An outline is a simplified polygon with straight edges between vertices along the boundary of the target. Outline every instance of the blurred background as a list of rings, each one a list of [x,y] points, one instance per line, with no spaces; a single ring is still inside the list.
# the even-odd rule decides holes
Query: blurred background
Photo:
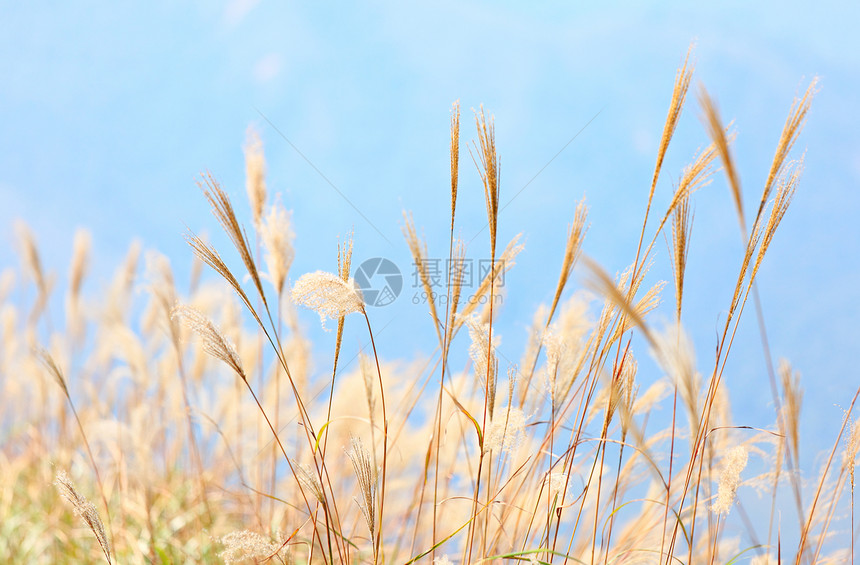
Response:
[[[0,270],[19,267],[14,221],[25,220],[36,234],[44,262],[63,288],[76,228],[84,226],[93,232],[93,259],[84,294],[102,290],[134,239],[169,256],[181,287],[189,281],[191,252],[182,238],[187,228],[208,235],[233,265],[239,266],[196,184],[206,170],[230,193],[249,231],[252,221],[245,193],[243,149],[249,125],[257,129],[265,146],[270,202],[275,193],[293,214],[296,254],[291,278],[316,270],[336,271],[336,246],[351,229],[355,234],[354,266],[374,256],[391,259],[403,274],[403,289],[395,303],[371,310],[381,357],[410,359],[432,356],[436,338],[424,304],[415,304],[414,266],[402,236],[403,210],[411,210],[428,241],[430,258],[447,258],[449,210],[449,125],[452,103],[462,105],[460,188],[456,233],[468,243],[467,256],[476,262],[489,257],[483,189],[467,148],[475,138],[474,113],[482,105],[495,118],[501,169],[500,245],[522,231],[525,247],[507,278],[497,327],[502,363],[519,361],[535,308],[552,300],[575,204],[584,197],[590,209],[585,252],[614,274],[632,262],[674,78],[693,42],[694,82],[657,189],[655,207],[661,214],[683,167],[708,143],[696,97],[705,87],[738,133],[733,149],[749,211],[756,207],[790,103],[817,75],[821,87],[793,157],[806,156],[801,186],[763,265],[759,285],[773,356],[790,359],[805,389],[801,457],[810,473],[833,441],[859,381],[855,354],[860,344],[860,111],[860,5],[849,3],[662,3],[657,7],[613,2],[582,6],[573,3],[461,2],[337,4],[233,0],[226,2],[151,2],[144,5],[2,3],[0,24]],[[724,177],[697,192],[683,319],[696,344],[700,370],[708,370],[741,259],[740,231]],[[772,427],[771,397],[753,309],[747,310],[726,375],[737,424]],[[314,337],[319,375],[328,372],[334,335],[322,331],[314,313],[302,312],[302,322]],[[662,236],[649,281],[671,280],[671,268]],[[346,360],[366,344],[366,333],[358,322],[348,324]],[[638,352],[645,382],[661,376],[644,349]],[[671,318],[673,299],[669,285],[654,324]],[[583,286],[580,272],[570,288]]]

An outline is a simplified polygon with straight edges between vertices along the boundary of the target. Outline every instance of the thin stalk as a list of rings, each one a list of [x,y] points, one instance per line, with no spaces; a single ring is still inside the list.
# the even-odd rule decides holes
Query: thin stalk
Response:
[[[363,312],[366,322],[374,355],[380,389],[380,395],[383,418],[383,458],[381,483],[379,504],[378,525],[376,535],[374,542],[375,554],[375,561],[381,557],[384,564],[384,555],[381,554],[381,538],[383,521],[387,470],[388,450],[388,428],[389,424],[386,407],[384,389],[380,366],[372,330],[369,318],[366,312]]]
[[[677,382],[674,387],[670,446],[669,465],[666,489],[666,500],[664,509],[663,526],[661,536],[660,557],[664,556],[666,532],[668,523],[668,514],[671,504],[671,486],[673,478],[673,470],[675,443],[678,388]]]
[[[492,343],[493,313],[495,280],[492,280],[490,288],[489,319],[488,332],[488,350],[487,371],[485,377],[484,403],[482,421],[482,429],[486,431],[487,425],[487,418],[489,410],[490,394],[490,381],[493,371],[492,354],[493,348]],[[481,444],[477,473],[473,502],[473,518],[477,518],[478,501],[480,490],[483,464],[485,455],[484,446]],[[469,533],[468,554],[465,563],[471,563],[472,548],[474,541],[475,528],[473,522],[469,528]],[[495,243],[493,242],[491,249],[491,268],[490,273],[495,274]]]
[[[452,214],[449,238],[449,253],[448,260],[449,268],[446,275],[446,296],[445,317],[446,323],[443,331],[441,347],[441,359],[440,378],[436,409],[434,416],[434,475],[432,530],[432,542],[431,563],[435,558],[435,547],[437,543],[437,519],[438,491],[439,455],[441,444],[442,409],[445,373],[447,367],[448,353],[454,322],[452,314],[456,309],[456,305],[452,305],[451,265],[454,257],[454,216],[456,200],[456,177],[453,182]],[[421,500],[423,501],[423,488]]]
[[[614,523],[615,513],[617,506],[618,487],[620,480],[620,475],[623,459],[623,455],[625,444],[623,438],[620,447],[618,461],[616,469],[616,474],[613,492],[612,506],[610,514],[608,530],[605,540],[606,550],[605,549],[604,565],[608,565],[609,551]]]
[[[275,429],[281,430],[280,421],[280,368],[276,367],[274,376],[275,380],[275,410],[274,415]],[[272,468],[270,484],[270,492],[274,494],[277,483],[277,451],[273,446],[272,455]],[[279,335],[282,330],[282,299],[283,291],[278,293],[276,308],[277,310],[278,327],[277,331]],[[270,504],[270,522],[274,521],[274,499]],[[261,349],[261,359],[262,357],[262,347]]]
[[[808,512],[807,518],[801,533],[801,538],[795,561],[796,565],[800,565],[802,555],[808,542],[808,536],[810,531],[817,506],[822,492],[827,474],[835,456],[839,443],[847,425],[851,414],[860,394],[860,388],[858,388],[853,397],[850,405],[846,412],[846,416],[824,468],[811,506]]]
[[[600,469],[598,473],[598,478],[596,498],[594,512],[594,522],[592,540],[591,563],[594,564],[596,552],[596,541],[598,529],[598,522],[600,506],[600,496],[602,488],[602,480],[606,450],[606,445],[605,441],[601,441],[600,448]],[[602,439],[605,440],[605,433]]]

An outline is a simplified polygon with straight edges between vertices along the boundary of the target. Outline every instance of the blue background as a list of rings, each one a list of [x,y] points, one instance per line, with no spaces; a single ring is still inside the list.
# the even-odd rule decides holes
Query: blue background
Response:
[[[196,184],[199,172],[210,170],[230,193],[250,229],[242,150],[248,125],[256,124],[265,143],[270,195],[277,190],[293,215],[297,251],[291,277],[313,270],[335,271],[337,238],[355,228],[355,262],[378,256],[390,258],[404,270],[404,295],[393,305],[371,311],[381,355],[390,359],[431,355],[435,337],[424,307],[411,304],[413,266],[401,233],[403,209],[412,210],[429,241],[431,257],[447,257],[449,117],[454,100],[463,106],[458,234],[470,243],[468,256],[477,260],[488,256],[483,190],[465,144],[474,137],[474,113],[481,104],[495,117],[501,165],[501,242],[522,231],[527,245],[507,279],[504,307],[498,319],[502,358],[518,361],[535,306],[552,300],[567,229],[577,203],[584,195],[591,209],[585,251],[614,273],[631,263],[675,74],[691,42],[696,41],[694,82],[658,188],[656,208],[664,207],[682,168],[707,141],[694,95],[704,85],[738,130],[734,151],[749,209],[757,202],[790,102],[817,75],[821,88],[794,156],[807,152],[800,189],[763,266],[759,281],[773,355],[788,358],[803,376],[803,459],[811,464],[831,442],[858,383],[860,252],[860,48],[857,3],[724,2],[693,6],[683,2],[633,3],[401,2],[366,2],[361,5],[237,0],[228,2],[75,3],[1,3],[0,33],[0,268],[16,267],[13,221],[19,217],[34,227],[47,267],[65,276],[75,227],[86,226],[94,233],[93,273],[84,288],[91,293],[103,288],[134,237],[169,256],[182,281],[187,281],[191,254],[182,238],[185,227],[207,232],[226,256],[227,245]],[[697,193],[684,320],[696,342],[702,371],[708,367],[742,254],[739,231],[724,177]],[[726,377],[739,424],[771,426],[770,394],[752,309],[747,311]],[[312,312],[301,317],[316,341],[319,374],[326,374],[333,335],[321,332]],[[665,246],[661,242],[650,282],[672,278]],[[659,376],[645,351],[639,351],[645,382]],[[367,339],[357,322],[345,343],[354,350]],[[671,316],[671,286],[667,288],[662,318]],[[337,191],[287,142],[286,138],[336,187]],[[553,159],[569,140],[593,119],[577,138]]]

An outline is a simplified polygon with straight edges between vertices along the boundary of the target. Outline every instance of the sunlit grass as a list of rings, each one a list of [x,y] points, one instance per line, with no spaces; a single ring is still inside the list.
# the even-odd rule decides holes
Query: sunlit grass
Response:
[[[840,435],[830,439],[822,468],[802,470],[798,454],[802,389],[788,362],[768,369],[773,411],[770,429],[749,429],[733,421],[723,377],[741,317],[762,315],[755,278],[800,183],[803,159],[790,160],[815,92],[815,80],[791,108],[756,209],[746,211],[731,146],[734,136],[704,89],[699,94],[705,132],[712,143],[691,157],[676,186],[663,188],[662,165],[686,102],[694,68],[688,58],[677,74],[651,182],[643,185],[644,218],[626,270],[613,276],[582,251],[588,228],[587,202],[577,205],[558,264],[545,267],[559,274],[549,303],[534,312],[529,342],[517,366],[497,355],[500,279],[524,248],[519,238],[497,242],[501,174],[492,118],[481,109],[475,116],[476,138],[467,148],[484,189],[488,229],[486,252],[491,268],[468,301],[463,298],[462,281],[447,272],[444,302],[427,304],[435,341],[425,344],[430,363],[379,359],[372,316],[350,278],[353,243],[350,236],[332,259],[332,271],[289,276],[294,240],[288,213],[266,193],[263,145],[252,134],[246,152],[250,223],[238,218],[227,190],[206,174],[200,188],[234,249],[217,249],[194,233],[186,234],[196,271],[206,264],[214,274],[180,292],[166,258],[132,247],[109,287],[95,297],[80,294],[89,259],[89,237],[77,235],[66,289],[59,290],[39,256],[35,235],[21,227],[22,270],[4,272],[0,284],[2,459],[0,463],[0,561],[6,563],[165,562],[471,563],[514,560],[535,563],[842,563],[853,561],[854,465],[860,441],[850,402]],[[746,246],[734,265],[725,265],[737,279],[730,301],[713,306],[722,321],[713,358],[696,359],[684,322],[685,270],[695,226],[691,204],[698,190],[717,178],[720,168],[731,190]],[[451,109],[451,216],[436,220],[450,227],[450,240],[433,245],[447,250],[447,264],[463,265],[465,245],[455,237],[461,167],[460,108]],[[337,324],[328,347],[330,367],[310,374],[311,345],[297,320],[302,306]],[[406,214],[404,232],[422,288],[429,294],[428,249],[411,214]],[[355,370],[339,371],[344,324],[361,326],[366,347]],[[648,277],[659,241],[669,245],[673,278],[669,284]],[[663,375],[640,378],[637,358],[654,356]],[[656,430],[652,413],[659,405],[672,416],[668,427]],[[670,189],[668,209],[657,209],[654,194]],[[673,323],[651,321],[662,302]],[[752,514],[763,524],[751,522],[743,502],[769,509]],[[574,268],[583,272],[584,287],[575,286]],[[528,293],[537,289],[507,288],[508,293]],[[62,312],[50,308],[62,294]]]

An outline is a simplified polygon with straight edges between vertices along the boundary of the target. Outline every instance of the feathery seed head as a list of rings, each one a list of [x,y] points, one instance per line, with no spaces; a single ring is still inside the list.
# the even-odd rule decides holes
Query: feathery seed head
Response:
[[[69,287],[66,299],[66,311],[68,331],[73,338],[80,338],[83,330],[83,320],[81,315],[80,292],[89,262],[89,256],[91,245],[91,236],[89,231],[80,228],[75,231],[73,242],[73,253],[69,271]]]
[[[762,204],[768,199],[774,183],[781,174],[786,163],[786,159],[805,124],[806,118],[813,98],[818,90],[818,78],[814,77],[800,100],[795,99],[785,123],[763,191]]]
[[[408,246],[412,255],[414,264],[425,294],[429,297],[433,295],[433,282],[428,271],[428,262],[427,257],[428,253],[426,241],[422,240],[418,235],[414,220],[411,214],[403,211],[404,222],[403,233],[406,238]],[[440,342],[443,340],[439,328],[441,324],[435,305],[435,300],[428,300],[427,303],[434,326],[436,328],[437,336]],[[455,279],[452,283],[458,289],[458,283]],[[452,267],[458,264],[456,262],[452,262]],[[451,272],[459,272],[452,268]]]
[[[786,213],[793,199],[803,168],[803,157],[799,159],[784,164],[777,180],[777,190],[767,222],[759,233],[761,234],[761,241],[756,259],[750,276],[751,280],[755,278],[764,256],[773,240],[774,235]]]
[[[71,262],[69,280],[70,294],[76,297],[79,295],[83,278],[84,278],[89,261],[89,255],[92,242],[92,238],[90,232],[84,229],[77,229],[74,235],[73,244],[73,253]]]
[[[784,394],[784,400],[782,408],[786,431],[796,465],[799,465],[799,422],[803,396],[803,390],[800,385],[800,374],[794,371],[787,360],[781,359],[778,366],[778,372],[782,382]]]
[[[498,452],[505,451],[513,455],[525,439],[525,432],[526,416],[521,409],[510,406],[496,412],[495,416],[489,425],[485,435],[485,451],[492,450]]]
[[[693,390],[694,386],[690,384],[696,372],[695,367],[696,363],[695,352],[691,339],[682,326],[678,324],[671,324],[662,332],[655,333],[654,336],[657,347],[653,352],[657,360],[669,377],[673,380],[684,390]],[[697,394],[689,394],[691,400],[697,397]]]
[[[61,470],[57,473],[54,484],[56,485],[62,496],[70,502],[76,515],[80,517],[88,528],[93,532],[109,564],[112,563],[110,552],[110,543],[106,533],[104,525],[94,505],[76,490],[74,485],[66,472]]]
[[[233,344],[213,322],[209,317],[192,307],[178,304],[173,308],[172,316],[181,318],[189,328],[199,335],[203,342],[204,351],[224,362],[234,370],[241,378],[247,382],[246,374],[238,354]]]
[[[459,165],[459,132],[460,110],[459,101],[456,101],[452,107],[450,156],[451,174],[451,228],[453,232],[458,187]]]
[[[522,356],[521,363],[522,367],[531,367],[537,365],[537,358],[540,349],[544,346],[545,332],[549,310],[547,304],[540,304],[535,310],[532,316],[532,321],[528,331],[528,339],[525,350]],[[521,394],[525,394],[525,390],[523,390]]]
[[[573,224],[569,226],[568,235],[562,267],[554,298],[550,310],[550,320],[555,311],[565,287],[573,270],[573,268],[581,252],[581,248],[586,229],[587,208],[584,197],[577,205]]]
[[[711,508],[715,513],[722,514],[728,513],[734,501],[737,489],[740,483],[740,474],[746,466],[748,459],[748,453],[746,447],[742,446],[736,446],[725,454],[723,460],[723,468],[720,477],[717,497]]]
[[[288,562],[281,553],[283,549],[283,545],[272,541],[268,538],[258,533],[247,530],[230,533],[216,540],[226,547],[218,556],[228,565],[245,563],[249,560],[256,562],[274,562],[273,557],[278,556],[280,562]]]
[[[144,321],[144,328],[149,331],[155,330],[156,324],[163,322],[162,317],[166,315],[169,324],[169,333],[172,339],[178,339],[177,320],[171,316],[171,312],[176,302],[176,292],[174,279],[169,260],[163,255],[153,252],[147,254],[145,258],[145,277],[150,295],[152,296],[153,302]]]
[[[561,363],[567,349],[565,341],[559,333],[549,329],[544,334],[543,338],[546,354],[546,386],[550,396],[550,401],[553,412],[557,411],[560,394],[558,383],[558,376]]]
[[[672,240],[671,250],[673,275],[675,286],[676,310],[676,321],[680,320],[681,314],[686,266],[689,249],[689,243],[692,227],[692,217],[689,196],[682,198],[674,209],[671,226]]]
[[[704,112],[703,120],[723,165],[729,184],[741,226],[745,229],[745,217],[741,186],[739,178],[730,149],[733,136],[727,133],[720,116],[716,103],[711,98],[703,87],[700,92],[699,99]]]
[[[546,352],[547,364],[546,368],[548,373],[555,373],[565,349],[565,342],[560,334],[551,328],[544,332],[543,341]]]
[[[305,464],[296,465],[295,467],[297,478],[303,488],[310,492],[318,502],[325,503],[325,499],[322,487],[318,477],[309,465]]]
[[[354,242],[352,232],[350,232],[346,238],[346,241],[342,244],[338,243],[338,274],[343,280],[348,282],[350,273]]]
[[[622,433],[622,441],[625,440],[628,433],[634,412],[634,407],[638,393],[638,385],[635,384],[635,378],[638,367],[638,365],[632,353],[628,351],[624,354],[617,385],[620,404],[620,414]]]
[[[510,366],[507,373],[508,379],[508,405],[512,405],[513,401],[514,394],[519,378],[519,372],[516,366]]]
[[[850,423],[849,431],[846,438],[846,445],[842,460],[843,467],[847,469],[849,473],[851,487],[853,492],[855,482],[855,467],[857,455],[860,448],[860,423],[856,420]]]
[[[232,242],[244,264],[264,305],[266,304],[266,297],[262,287],[261,279],[255,262],[251,253],[246,233],[239,223],[230,199],[227,194],[210,173],[202,177],[202,182],[198,183],[210,205],[212,212]],[[227,279],[231,286],[238,287],[224,273],[202,254],[193,238],[187,238],[199,257],[208,263]],[[237,291],[248,306],[247,297],[237,287]],[[255,219],[257,226],[259,221]]]
[[[494,343],[492,347],[489,342],[489,324],[481,322],[475,315],[469,317],[466,321],[472,343],[469,349],[469,353],[475,368],[475,374],[481,381],[486,383],[489,393],[488,404],[490,417],[492,418],[495,401],[496,383],[498,364],[494,351],[498,341],[498,335],[493,338]]]
[[[269,207],[268,212],[259,224],[259,232],[266,251],[266,265],[273,284],[279,295],[282,291],[288,272],[294,258],[293,242],[295,237],[292,229],[291,214],[279,202]]]
[[[637,303],[632,302],[648,269],[648,264],[641,265],[634,275],[631,266],[614,280],[594,261],[587,256],[582,259],[591,275],[586,281],[586,286],[594,292],[605,297],[605,304],[598,322],[598,334],[602,333],[609,328],[610,321],[616,312],[623,312],[622,323],[616,325],[615,332],[610,342],[617,340],[626,332],[634,327],[638,327],[649,342],[653,344],[653,336],[644,321],[644,316],[659,304],[659,293],[664,285],[660,281],[646,293]]]
[[[354,312],[365,313],[364,302],[353,284],[334,274],[321,271],[304,274],[297,280],[292,289],[292,298],[295,303],[316,311],[320,315],[321,323],[325,329],[325,318],[338,319]]]
[[[69,392],[63,372],[58,365],[48,350],[42,347],[37,347],[35,353],[39,360],[48,371],[58,384],[67,398],[69,398]]]
[[[246,176],[246,187],[252,211],[255,226],[260,226],[266,198],[265,171],[265,159],[263,151],[263,145],[258,133],[252,126],[247,129],[247,140],[245,148]]]
[[[546,491],[548,491],[551,497],[564,493],[568,478],[568,474],[561,472],[551,472],[546,475],[544,479],[544,487]]]
[[[491,115],[488,121],[482,105],[479,113],[475,111],[475,119],[478,132],[479,145],[475,143],[475,151],[478,155],[478,159],[473,158],[483,182],[488,219],[488,224],[490,233],[491,255],[495,258],[497,226],[499,207],[499,161],[495,141],[494,119]]]
[[[34,234],[27,224],[18,221],[15,226],[18,238],[20,241],[22,257],[26,269],[36,284],[40,292],[45,292],[47,287],[47,279],[43,269]]]
[[[698,432],[701,377],[696,371],[695,353],[692,342],[682,326],[675,324],[667,327],[664,332],[655,334],[654,339],[656,347],[652,352],[658,362],[670,378],[677,386],[686,407],[690,425],[691,436],[695,437]]]
[[[357,501],[365,518],[372,538],[376,535],[376,495],[378,483],[378,471],[373,462],[371,454],[363,444],[360,438],[353,436],[351,440],[351,448],[345,452],[351,461],[355,472],[362,500]]]
[[[648,202],[650,206],[665,156],[670,142],[672,138],[680,117],[691,80],[694,66],[689,60],[694,45],[690,45],[688,52],[682,67],[677,72],[669,110],[665,121],[657,156],[657,160],[652,180]]]

